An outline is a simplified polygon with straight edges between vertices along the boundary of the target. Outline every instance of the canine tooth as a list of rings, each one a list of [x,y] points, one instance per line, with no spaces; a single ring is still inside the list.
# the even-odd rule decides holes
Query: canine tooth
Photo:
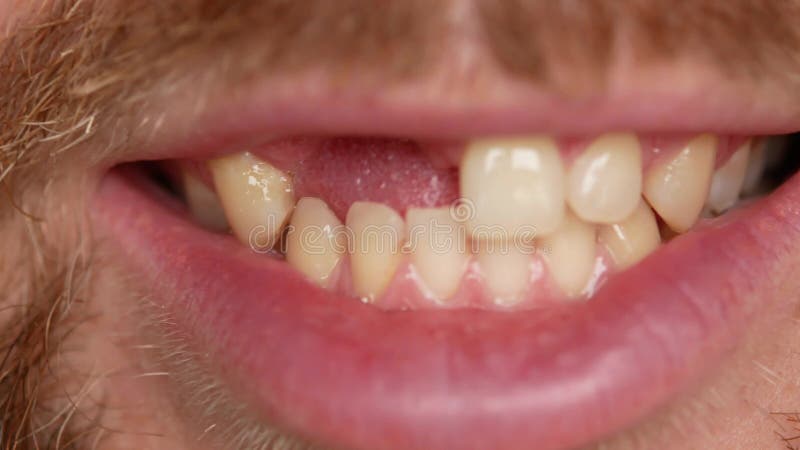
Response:
[[[404,236],[404,221],[393,209],[380,203],[364,202],[355,202],[350,208],[345,219],[353,240],[350,246],[351,256],[351,267],[354,289],[357,295],[366,300],[373,302],[385,291],[393,277],[401,261],[402,256],[401,249]]]
[[[288,263],[307,276],[310,280],[323,287],[330,287],[331,281],[331,275],[345,253],[347,248],[346,236],[342,224],[325,202],[317,198],[305,197],[298,202],[292,215],[289,231],[286,239],[286,258]]]
[[[452,296],[457,291],[468,264],[470,256],[466,250],[464,224],[455,221],[449,208],[416,209],[412,208],[406,212],[406,225],[409,238],[407,242],[407,246],[411,252],[411,262],[424,285],[438,301],[444,300]]]
[[[219,231],[223,231],[229,228],[224,210],[216,194],[212,190],[196,177],[188,172],[184,171],[182,175],[183,187],[183,191],[188,205],[193,217],[203,226],[209,229]]]
[[[510,237],[529,237],[534,234],[547,233],[556,229],[564,217],[565,203],[564,168],[556,145],[551,138],[544,137],[479,140],[471,143],[462,160],[460,171],[461,196],[474,203],[474,215],[468,223],[471,232],[480,227],[490,227],[501,226]]]
[[[249,244],[253,249],[262,250],[271,248],[280,236],[294,205],[293,185],[289,177],[283,172],[248,152],[242,153],[213,160],[209,164],[216,188],[227,217],[234,232],[241,241]]]
[[[645,176],[644,195],[652,207],[673,230],[681,233],[690,229],[700,216],[708,194],[716,156],[717,137],[713,135],[705,134],[692,140],[670,158],[655,162]]]
[[[639,205],[632,215],[617,224],[607,225],[600,228],[598,234],[599,241],[608,251],[616,266],[620,270],[626,269],[636,264],[660,246],[661,242],[659,227],[654,213],[644,201],[640,201]]]
[[[531,277],[531,267],[532,257],[513,242],[485,241],[480,243],[477,259],[486,288],[493,297],[495,303],[501,306],[512,306],[522,301],[529,285]]]
[[[642,167],[641,146],[636,135],[628,133],[611,133],[598,137],[575,161],[569,170],[568,181],[568,202],[575,214],[585,221],[599,223],[612,223],[622,220],[635,210],[641,197],[642,181]]]
[[[567,214],[560,228],[539,240],[539,244],[552,277],[566,295],[573,298],[581,295],[592,275],[596,257],[596,228],[571,214]]]
[[[747,170],[750,153],[751,144],[749,140],[739,148],[724,165],[717,170],[714,174],[707,202],[708,205],[712,211],[719,214],[725,211],[731,207],[738,201],[741,190],[744,183]]]

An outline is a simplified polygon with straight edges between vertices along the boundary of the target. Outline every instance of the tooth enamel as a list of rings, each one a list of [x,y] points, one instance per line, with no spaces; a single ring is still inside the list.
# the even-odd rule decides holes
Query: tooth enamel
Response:
[[[474,216],[468,223],[471,233],[477,228],[501,226],[510,237],[529,237],[533,234],[543,234],[555,230],[563,219],[565,207],[564,168],[556,145],[551,139],[543,137],[495,140],[481,140],[471,143],[462,160],[460,169],[461,196],[474,204]]]
[[[278,169],[247,152],[212,160],[209,165],[217,191],[229,222],[234,233],[242,242],[246,243],[256,250],[263,250],[271,248],[277,240],[294,205],[293,187],[289,177]]]
[[[604,245],[619,270],[624,270],[636,264],[661,245],[661,241],[658,223],[652,210],[643,200],[632,215],[617,224],[603,226],[599,229],[598,236],[599,242]]]
[[[373,302],[385,291],[393,277],[401,261],[402,256],[401,249],[404,236],[404,221],[394,210],[383,204],[367,202],[355,202],[350,208],[347,215],[346,222],[353,241],[350,246],[351,256],[351,267],[354,290],[359,297],[368,301]]]
[[[633,212],[637,206],[641,195],[642,183],[642,161],[640,144],[636,135],[625,133],[613,133],[598,137],[575,161],[569,170],[568,181],[568,203],[577,216],[585,221],[599,223],[612,223],[622,220]]]
[[[724,165],[717,170],[713,177],[708,199],[707,203],[712,211],[719,214],[725,211],[731,207],[738,201],[741,190],[744,183],[747,170],[750,153],[751,144],[749,140],[739,148]]]
[[[288,263],[304,274],[312,281],[321,286],[326,288],[331,286],[331,275],[346,251],[346,238],[342,224],[324,201],[316,198],[304,197],[298,202],[292,215],[286,242],[286,258]]]
[[[496,304],[502,306],[512,306],[522,301],[526,292],[531,279],[531,267],[532,257],[513,243],[494,241],[479,242],[480,247],[477,254],[477,259],[486,288]]]
[[[766,147],[766,142],[762,139],[753,145],[749,158],[744,181],[742,188],[742,194],[749,195],[757,194],[761,181],[762,176],[765,170],[767,162]]]
[[[586,287],[592,275],[596,257],[596,232],[595,227],[568,213],[558,230],[542,238],[538,242],[546,263],[555,282],[567,296],[574,298],[580,296]]]
[[[661,161],[656,161],[645,176],[644,195],[652,207],[673,230],[681,233],[690,229],[699,217],[708,195],[715,162],[717,141],[716,136],[705,134],[694,139],[672,156]]]
[[[193,217],[197,220],[199,224],[209,229],[217,231],[223,231],[229,228],[223,208],[216,194],[208,187],[196,177],[189,173],[184,171],[182,175],[183,187],[183,191],[188,205]]]
[[[429,290],[435,299],[440,301],[450,298],[457,290],[461,280],[467,268],[470,256],[466,249],[464,225],[454,220],[450,208],[418,209],[412,208],[406,212],[406,224],[408,235],[407,246],[411,252],[411,263],[424,284],[424,289]]]

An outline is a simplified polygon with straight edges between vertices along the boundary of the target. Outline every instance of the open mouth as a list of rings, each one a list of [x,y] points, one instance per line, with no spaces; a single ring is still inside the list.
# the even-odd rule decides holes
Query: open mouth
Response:
[[[574,447],[612,434],[647,416],[697,379],[734,345],[744,323],[761,309],[773,275],[800,238],[796,213],[800,187],[792,176],[797,164],[792,137],[710,132],[607,132],[568,134],[501,133],[458,136],[456,132],[392,135],[375,127],[368,133],[305,124],[312,132],[267,133],[234,150],[180,150],[112,169],[99,189],[95,222],[131,265],[131,271],[158,287],[151,297],[176,320],[160,326],[177,329],[209,358],[209,369],[226,380],[231,395],[249,408],[253,416],[289,434],[324,447],[356,449],[513,449]]]

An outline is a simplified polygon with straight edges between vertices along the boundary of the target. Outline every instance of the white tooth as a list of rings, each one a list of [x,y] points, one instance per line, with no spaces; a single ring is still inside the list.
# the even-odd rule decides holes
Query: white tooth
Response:
[[[510,238],[516,236],[520,238],[547,233],[556,229],[563,219],[565,207],[565,182],[563,165],[556,145],[552,139],[544,137],[531,138],[479,140],[471,143],[462,160],[460,172],[461,196],[474,204],[474,215],[468,223],[471,232],[485,232],[486,228],[501,227]]]
[[[568,181],[568,202],[575,214],[585,221],[599,223],[612,223],[622,220],[633,212],[637,206],[641,196],[642,182],[642,161],[640,144],[636,135],[627,133],[614,133],[598,137],[575,161],[569,170]]]
[[[187,171],[182,172],[183,184],[183,191],[190,210],[194,218],[203,226],[209,229],[219,231],[223,231],[229,228],[223,208],[216,194],[212,190],[196,177]]]
[[[749,140],[739,148],[730,158],[727,162],[714,173],[707,203],[712,211],[719,214],[727,210],[731,207],[738,201],[745,178],[747,170],[751,145]]]
[[[623,270],[636,264],[660,246],[661,242],[658,223],[654,214],[650,208],[643,200],[632,215],[619,223],[600,227],[598,235],[599,242],[605,246],[618,269]]]
[[[255,250],[261,251],[269,249],[274,245],[285,225],[294,205],[293,187],[290,178],[280,170],[246,152],[210,161],[209,165],[217,191],[229,222],[234,233],[241,241],[248,244]]]
[[[673,230],[681,233],[689,230],[700,216],[708,194],[716,157],[717,138],[713,135],[705,134],[692,140],[673,155],[660,161],[656,161],[646,174],[644,186],[644,195],[652,207]]]
[[[342,224],[324,201],[316,198],[304,197],[298,202],[292,216],[286,243],[286,258],[288,263],[303,273],[312,281],[323,287],[331,287],[331,276],[347,249],[346,235]]]
[[[455,221],[449,208],[435,208],[433,209],[409,209],[406,214],[406,225],[409,238],[406,245],[411,254],[412,265],[421,278],[425,288],[439,301],[449,298],[457,291],[470,259],[470,255],[466,249],[464,224]]]
[[[566,217],[559,229],[538,241],[545,261],[553,278],[556,283],[568,297],[579,297],[587,286],[593,272],[596,256],[596,232],[595,227],[581,220],[570,213]]]
[[[762,177],[766,167],[767,161],[766,148],[768,143],[763,139],[759,139],[753,146],[749,158],[745,177],[742,188],[742,194],[749,195],[757,194]]]
[[[351,267],[354,290],[359,297],[368,301],[373,302],[385,291],[392,279],[402,259],[401,249],[403,240],[405,235],[403,219],[391,208],[380,203],[362,202],[356,202],[350,208],[347,215],[346,222],[353,240],[350,246],[351,256]]]
[[[484,241],[479,243],[480,247],[477,254],[477,259],[486,288],[493,297],[496,304],[502,306],[512,306],[524,300],[531,278],[531,268],[532,256],[520,246],[513,243],[497,241]]]

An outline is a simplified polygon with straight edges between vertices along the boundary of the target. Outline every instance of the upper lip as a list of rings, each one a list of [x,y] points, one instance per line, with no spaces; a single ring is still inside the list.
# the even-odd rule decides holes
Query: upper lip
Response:
[[[154,291],[153,298],[178,319],[175,326],[188,334],[195,345],[206,345],[211,357],[224,365],[234,393],[251,400],[255,409],[281,426],[316,441],[356,449],[514,449],[567,447],[586,443],[624,427],[659,406],[718,360],[736,342],[739,326],[769,302],[774,277],[787,267],[792,243],[800,241],[800,187],[794,179],[769,198],[737,214],[739,219],[678,238],[624,276],[613,279],[586,305],[513,313],[464,311],[387,313],[313,289],[283,264],[239,251],[232,241],[203,232],[160,206],[122,177],[113,176],[101,185],[94,214],[99,230],[112,236]],[[408,103],[403,96],[378,96],[353,92],[305,95],[294,89],[278,90],[263,83],[194,118],[190,133],[172,135],[126,159],[156,159],[205,156],[230,152],[276,134],[357,134],[457,138],[473,135],[522,133],[532,130],[560,133],[588,134],[612,129],[668,131],[708,131],[764,134],[793,130],[800,117],[788,107],[774,106],[712,90],[700,97],[694,92],[559,101],[531,91],[515,100],[486,106],[427,101]]]
[[[200,106],[193,104],[187,105],[169,96],[152,103],[146,114],[157,117],[158,133],[150,134],[136,150],[111,163],[134,160],[209,157],[242,150],[278,136],[303,135],[359,135],[396,137],[429,140],[462,140],[477,136],[546,133],[565,136],[591,135],[611,131],[630,131],[646,133],[679,133],[702,132],[744,136],[790,133],[800,128],[800,110],[792,98],[764,87],[746,89],[731,80],[702,78],[686,85],[674,85],[670,73],[664,73],[659,82],[630,86],[592,95],[560,95],[537,88],[505,81],[477,96],[469,86],[441,86],[440,90],[429,88],[422,90],[411,85],[358,87],[358,83],[346,86],[328,85],[312,88],[314,80],[296,79],[290,82],[259,80],[232,88],[228,87],[209,94],[210,100]]]

